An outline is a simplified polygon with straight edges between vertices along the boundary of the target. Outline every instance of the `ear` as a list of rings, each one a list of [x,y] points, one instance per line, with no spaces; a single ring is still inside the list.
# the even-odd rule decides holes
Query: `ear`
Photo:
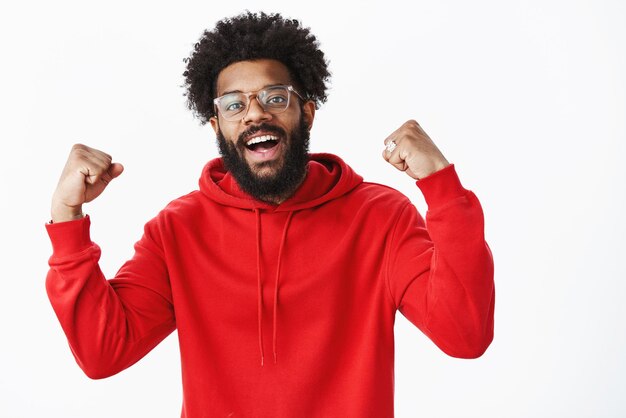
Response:
[[[309,100],[303,104],[302,109],[304,118],[308,126],[309,131],[310,131],[313,125],[313,123],[315,115],[315,104],[313,101]]]
[[[211,126],[216,134],[219,132],[219,124],[218,120],[216,116],[214,116],[209,119]]]

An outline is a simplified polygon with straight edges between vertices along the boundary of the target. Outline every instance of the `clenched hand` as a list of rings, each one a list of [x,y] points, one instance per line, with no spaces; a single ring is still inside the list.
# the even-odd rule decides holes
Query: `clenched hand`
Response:
[[[383,150],[383,158],[397,169],[405,172],[416,181],[423,178],[450,165],[446,159],[434,143],[415,120],[409,120],[385,139],[385,150]]]
[[[53,223],[83,218],[82,205],[95,199],[100,195],[111,181],[122,173],[124,168],[121,164],[112,162],[112,157],[101,151],[81,144],[77,144],[73,146],[53,196],[52,201],[51,213]]]

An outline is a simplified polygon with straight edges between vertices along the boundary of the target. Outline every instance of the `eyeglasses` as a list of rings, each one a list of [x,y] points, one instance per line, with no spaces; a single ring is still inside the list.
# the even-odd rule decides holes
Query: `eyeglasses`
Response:
[[[265,112],[273,114],[278,114],[283,112],[289,107],[291,94],[292,92],[304,101],[304,98],[290,85],[275,85],[253,92],[244,93],[240,92],[229,93],[214,99],[214,104],[216,109],[226,121],[238,121],[244,118],[247,113],[250,106],[251,97],[254,96]]]

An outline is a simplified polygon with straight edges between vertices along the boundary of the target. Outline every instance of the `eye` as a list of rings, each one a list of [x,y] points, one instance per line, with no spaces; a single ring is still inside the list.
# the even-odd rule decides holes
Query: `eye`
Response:
[[[266,99],[266,103],[271,104],[279,104],[283,103],[287,101],[287,98],[281,95],[271,95]]]
[[[240,102],[236,102],[226,103],[224,106],[225,111],[231,112],[241,110],[245,107],[244,103],[239,101]]]

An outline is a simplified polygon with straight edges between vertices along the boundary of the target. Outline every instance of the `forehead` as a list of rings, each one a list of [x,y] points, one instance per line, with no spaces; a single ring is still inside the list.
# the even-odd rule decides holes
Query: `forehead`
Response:
[[[218,75],[216,87],[216,95],[219,96],[226,92],[239,91],[245,92],[258,90],[270,85],[283,84],[293,84],[286,66],[279,61],[268,59],[260,59],[251,61],[241,61],[231,64],[223,69]]]

